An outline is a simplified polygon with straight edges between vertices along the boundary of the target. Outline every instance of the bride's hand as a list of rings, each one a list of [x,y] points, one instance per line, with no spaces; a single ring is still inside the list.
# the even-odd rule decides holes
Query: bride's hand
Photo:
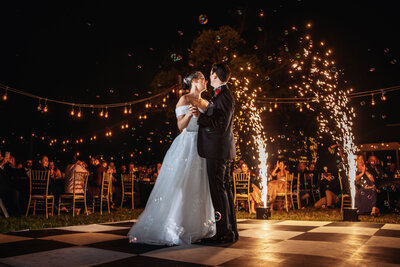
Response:
[[[200,115],[200,111],[199,111],[198,107],[190,105],[192,106],[189,107],[189,111],[191,114],[192,115],[196,117],[198,117]]]

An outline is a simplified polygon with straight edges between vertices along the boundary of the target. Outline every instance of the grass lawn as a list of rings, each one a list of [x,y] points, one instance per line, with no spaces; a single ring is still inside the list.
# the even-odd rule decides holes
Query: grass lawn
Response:
[[[29,229],[38,229],[56,227],[88,224],[121,221],[135,219],[140,215],[143,209],[137,209],[133,210],[125,208],[121,208],[111,212],[111,215],[104,211],[103,216],[98,212],[87,216],[83,214],[74,217],[70,214],[66,214],[51,216],[47,219],[42,215],[33,216],[33,215],[17,217],[11,217],[7,219],[0,217],[0,233]],[[342,221],[342,216],[339,209],[329,210],[317,210],[313,208],[305,208],[305,209],[290,211],[287,214],[286,211],[273,211],[270,220],[298,220],[321,221]],[[375,217],[364,215],[359,215],[359,220],[364,222],[389,223],[400,224],[400,216],[395,214],[384,214],[379,217]],[[236,214],[238,219],[256,219],[256,215],[244,211],[240,211]]]

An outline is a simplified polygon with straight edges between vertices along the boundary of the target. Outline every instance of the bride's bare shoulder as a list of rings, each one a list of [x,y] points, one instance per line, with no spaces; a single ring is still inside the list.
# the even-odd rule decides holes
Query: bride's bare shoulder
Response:
[[[190,104],[188,99],[187,95],[182,95],[176,105],[176,109],[177,108],[181,106],[189,105]]]

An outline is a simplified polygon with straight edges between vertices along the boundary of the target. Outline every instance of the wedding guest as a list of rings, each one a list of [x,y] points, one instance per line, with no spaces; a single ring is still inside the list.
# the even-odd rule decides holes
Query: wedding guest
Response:
[[[282,209],[285,207],[277,207],[275,202],[277,194],[280,193],[284,193],[289,188],[289,184],[286,181],[286,175],[290,174],[288,172],[286,164],[282,161],[277,161],[275,167],[271,173],[271,178],[269,182],[268,183],[268,203],[270,203],[271,210],[275,209],[274,208],[278,209]]]
[[[74,181],[74,172],[88,172],[88,171],[84,166],[83,162],[78,159],[78,158],[74,157],[73,158],[67,166],[65,170],[65,183],[64,192],[68,194],[72,194],[73,193]],[[82,181],[76,181],[75,184],[75,193],[78,194],[83,194],[84,192],[84,184],[80,183]]]
[[[240,173],[242,170],[242,165],[244,164],[244,160],[242,159],[241,158],[237,164],[237,169],[236,167],[233,171],[233,174],[238,173]]]
[[[32,169],[37,170],[48,170],[49,164],[49,160],[47,156],[46,155],[42,155],[39,160],[37,165],[32,167]]]
[[[117,174],[117,172],[115,164],[113,161],[111,161],[108,166],[108,168],[107,172],[112,174],[112,184],[110,190],[112,196],[111,199],[111,209],[116,209],[116,206],[119,205],[120,201],[121,201],[122,189],[121,176]]]
[[[133,162],[130,162],[128,166],[128,172],[131,174],[135,174],[136,172],[137,171]]]
[[[122,174],[128,174],[129,173],[126,165],[121,165],[121,167],[119,172],[120,176]]]
[[[321,179],[319,183],[319,190],[321,194],[321,197],[314,205],[315,208],[334,208],[335,206],[339,201],[338,194],[339,196],[340,190],[338,183],[338,180],[333,176],[331,171],[327,170],[326,173],[321,174]]]
[[[74,192],[74,184],[75,186],[75,194],[84,194],[84,190],[85,186],[84,181],[80,179],[75,180],[75,185],[74,182],[74,173],[77,172],[88,172],[84,166],[85,164],[76,157],[73,157],[73,158],[67,166],[65,170],[65,185],[64,190],[66,194],[73,194]],[[81,208],[75,208],[75,211],[76,215],[79,215]],[[65,207],[62,207],[65,208],[61,210],[67,211]]]
[[[302,162],[299,162],[297,167],[297,171],[294,176],[293,182],[293,186],[294,190],[299,190],[301,202],[305,202],[306,207],[307,205],[308,207],[310,197],[311,197],[310,193],[306,190],[306,186],[305,186],[307,170],[306,169],[306,164]],[[296,187],[299,186],[299,188]]]
[[[4,205],[9,215],[14,216],[21,216],[21,210],[19,198],[19,193],[16,189],[13,183],[13,176],[15,176],[15,160],[13,156],[8,155],[3,158],[0,152],[0,199],[2,199]]]
[[[48,169],[50,173],[49,187],[49,191],[55,196],[55,203],[57,207],[58,205],[59,196],[64,190],[64,182],[61,171],[57,167],[54,162],[55,161],[49,161],[48,165]]]
[[[92,197],[100,194],[101,186],[103,175],[103,173],[107,171],[107,162],[103,160],[101,160],[99,164],[98,164],[94,173],[93,176],[89,176],[88,187],[89,198],[92,199]]]
[[[255,208],[260,206],[263,205],[261,198],[261,192],[259,183],[256,179],[256,177],[254,173],[249,169],[246,163],[243,163],[241,167],[241,172],[239,173],[250,173],[250,189],[249,187],[250,195],[250,205],[249,210],[250,208],[250,214],[252,213],[256,213],[256,212]]]
[[[48,168],[50,172],[50,178],[55,179],[55,180],[58,179],[62,178],[62,174],[59,168],[55,165],[54,161],[50,161],[48,165]]]
[[[396,164],[393,162],[389,162],[387,168],[388,178],[391,179],[395,179],[395,177],[397,169]]]
[[[364,159],[362,155],[358,155],[356,161],[357,169],[355,182],[356,188],[355,202],[355,206],[358,210],[360,214],[370,214],[373,216],[379,216],[380,214],[376,201],[377,201],[376,188],[375,183],[374,185],[375,180],[369,169],[366,167]]]

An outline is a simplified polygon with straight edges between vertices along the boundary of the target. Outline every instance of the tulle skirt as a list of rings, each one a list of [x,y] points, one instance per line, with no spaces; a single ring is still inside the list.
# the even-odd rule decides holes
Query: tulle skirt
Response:
[[[181,134],[177,136],[171,145],[164,158],[161,169],[144,211],[141,215],[138,220],[128,233],[129,240],[135,243],[142,243],[158,245],[176,245],[189,244],[197,241],[203,238],[211,237],[216,234],[215,218],[213,206],[210,193],[206,167],[206,160],[198,155],[197,148],[197,131],[190,132],[184,129]]]

